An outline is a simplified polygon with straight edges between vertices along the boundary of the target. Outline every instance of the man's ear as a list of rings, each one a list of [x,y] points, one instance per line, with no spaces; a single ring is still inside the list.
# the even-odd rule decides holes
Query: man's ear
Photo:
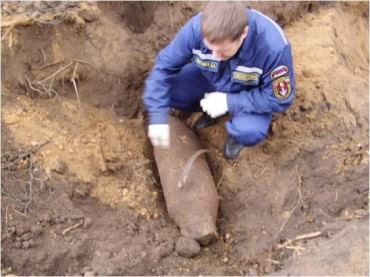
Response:
[[[246,26],[241,36],[241,37],[243,41],[247,36],[249,28],[250,27]]]

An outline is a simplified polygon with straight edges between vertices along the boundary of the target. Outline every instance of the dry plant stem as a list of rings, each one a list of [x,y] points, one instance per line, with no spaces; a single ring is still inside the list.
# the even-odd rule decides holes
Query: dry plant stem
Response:
[[[43,49],[41,49],[41,51],[43,58],[44,62],[46,62],[46,55]]]
[[[75,77],[78,65],[78,62],[76,62],[76,63],[73,74],[71,80],[72,84],[73,83],[77,98],[78,102],[78,106],[82,105],[81,104],[79,94],[77,88],[76,82],[75,79],[76,81]]]
[[[15,20],[1,24],[1,28],[12,27],[12,28],[16,27],[20,25],[25,26],[30,25],[33,21],[33,19],[28,17],[22,17],[24,18],[19,18]]]
[[[51,96],[51,93],[52,87],[55,77],[53,78],[52,79],[49,85],[48,91],[48,95]]]
[[[6,32],[4,34],[1,39],[2,42],[5,38],[10,32],[14,27],[14,25],[13,25],[11,26],[10,26]]]
[[[63,71],[73,64],[73,62],[70,62],[70,63],[64,66],[55,72],[51,75],[40,81],[37,81],[37,83],[42,83],[52,78],[53,78],[59,73]]]
[[[278,249],[286,248],[289,244],[293,244],[292,243],[300,240],[309,239],[315,238],[321,236],[322,234],[322,233],[318,231],[316,232],[310,233],[298,236],[293,239],[287,240],[285,243],[278,245]]]
[[[65,235],[69,232],[83,225],[84,220],[82,219],[80,222],[72,226],[67,228],[64,230],[63,229],[62,235]]]
[[[55,25],[59,24],[64,21],[66,13],[67,12],[64,12],[61,17],[62,17],[60,20],[56,21],[47,21],[34,17],[24,16],[20,18],[19,17],[12,21],[1,24],[1,28],[10,27],[24,26],[30,25],[35,22],[43,24],[48,24]]]
[[[224,178],[225,175],[223,171],[222,175],[216,185],[216,188],[218,188],[222,182]]]
[[[298,173],[298,171],[296,167],[296,171],[298,178],[298,188],[297,190],[299,198],[298,199],[292,210],[290,211],[289,215],[284,221],[281,226],[279,230],[274,237],[274,241],[278,237],[284,228],[286,224],[290,218],[291,216],[295,211],[298,206],[302,201],[302,196],[301,189],[303,182],[302,183],[302,178]]]
[[[26,77],[27,82],[29,86],[32,90],[37,92],[42,95],[44,93],[42,91],[37,88],[34,87],[32,82],[27,78],[29,77]]]
[[[290,246],[288,245],[284,247],[287,249],[293,250],[298,252],[302,250],[305,250],[305,248],[300,246]]]
[[[64,18],[61,19],[61,20],[53,22],[50,22],[35,18],[36,17],[32,17],[33,20],[39,23],[46,24],[55,25],[59,24],[64,21]]]
[[[20,199],[13,195],[5,188],[4,184],[1,184],[1,193],[2,193],[14,200],[23,206],[24,204]]]
[[[36,70],[42,70],[48,67],[54,66],[59,64],[63,62],[64,62],[64,58],[63,60],[56,61],[42,66]]]
[[[172,7],[170,6],[169,12],[170,16],[171,28],[172,32],[174,29],[174,25],[172,11]]]
[[[7,168],[12,165],[35,152],[50,142],[50,140],[48,140],[41,144],[37,145],[26,151],[22,153],[18,154],[17,158],[13,157],[16,159],[11,162],[1,167],[2,169]]]
[[[5,226],[9,225],[8,224],[8,206],[6,207],[5,216]]]
[[[86,64],[88,65],[97,71],[101,74],[102,79],[104,79],[104,76],[102,72],[93,65],[90,63],[84,60],[75,58],[71,60],[73,60],[73,61]]]
[[[28,218],[27,215],[26,215],[15,208],[14,207],[12,208],[14,212],[15,212],[23,217]]]
[[[264,260],[266,260],[266,261],[276,265],[280,265],[282,263],[276,260],[270,259],[272,258],[268,258]]]
[[[24,214],[27,210],[31,211],[29,209],[29,205],[32,203],[33,199],[33,181],[34,177],[32,172],[33,168],[32,158],[32,154],[30,154],[30,164],[29,169],[30,179],[28,183],[29,185],[29,199],[24,205]]]

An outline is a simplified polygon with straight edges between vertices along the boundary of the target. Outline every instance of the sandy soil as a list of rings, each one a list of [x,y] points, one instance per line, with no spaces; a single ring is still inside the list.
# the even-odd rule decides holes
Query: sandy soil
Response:
[[[86,3],[50,2],[32,3],[2,2],[2,84],[1,88],[2,118],[1,270],[2,274],[31,275],[248,275],[282,274],[369,275],[368,233],[369,114],[368,3],[252,2],[247,5],[260,9],[281,23],[293,46],[297,85],[297,100],[287,112],[275,116],[268,139],[256,147],[243,150],[237,162],[229,162],[221,156],[226,135],[222,119],[217,125],[201,131],[199,135],[202,145],[211,151],[207,158],[220,196],[220,206],[218,222],[219,239],[191,259],[180,257],[174,250],[174,243],[180,235],[178,228],[168,217],[151,147],[146,137],[146,118],[141,101],[143,82],[153,64],[156,53],[169,41],[186,20],[200,9],[203,3],[170,2],[164,3]],[[284,245],[288,240],[318,232],[318,236],[311,239],[300,239]]]

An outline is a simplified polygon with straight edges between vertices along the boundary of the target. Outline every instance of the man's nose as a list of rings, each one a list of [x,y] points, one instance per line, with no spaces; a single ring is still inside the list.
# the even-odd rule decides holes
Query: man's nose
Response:
[[[213,56],[219,59],[221,59],[223,56],[221,52],[217,51],[213,51]]]

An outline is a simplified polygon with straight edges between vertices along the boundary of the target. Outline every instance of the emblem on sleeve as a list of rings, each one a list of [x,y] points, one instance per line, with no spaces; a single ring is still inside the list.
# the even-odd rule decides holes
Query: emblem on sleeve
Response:
[[[271,73],[271,78],[274,79],[278,78],[288,73],[288,67],[284,65],[283,65],[276,67]]]
[[[287,99],[291,93],[291,85],[290,80],[288,76],[285,76],[273,81],[272,85],[274,94],[278,99]]]

